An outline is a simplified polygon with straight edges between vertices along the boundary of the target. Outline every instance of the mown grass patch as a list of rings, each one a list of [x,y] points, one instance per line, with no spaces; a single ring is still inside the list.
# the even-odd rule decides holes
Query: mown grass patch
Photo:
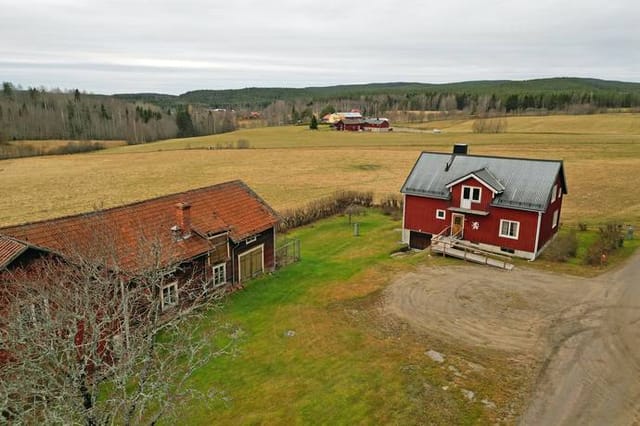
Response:
[[[474,386],[501,403],[502,391],[513,394],[515,383],[503,389],[503,372],[496,370],[476,377],[470,374],[464,379],[449,377],[452,373],[425,357],[426,337],[414,335],[403,325],[387,323],[378,311],[382,290],[396,275],[411,269],[415,263],[440,262],[421,253],[393,259],[388,255],[399,245],[399,223],[375,211],[359,217],[360,237],[354,237],[346,216],[335,217],[295,231],[291,235],[302,240],[302,261],[250,283],[245,290],[231,296],[222,312],[210,314],[207,321],[231,323],[242,331],[236,355],[217,358],[195,375],[191,384],[204,392],[211,386],[224,391],[225,398],[218,398],[212,403],[194,399],[180,414],[180,422],[187,424],[238,424],[257,423],[280,424],[305,423],[338,424],[371,423],[415,424],[424,422],[438,424],[474,424],[491,423],[496,413],[486,409],[477,401],[467,401],[457,386],[452,385],[454,380],[469,381],[458,386]],[[468,352],[465,356],[487,365],[491,361]],[[506,359],[494,361],[493,365],[509,369]],[[447,347],[451,354],[462,353],[461,348]],[[448,391],[442,388],[448,384],[452,386]]]

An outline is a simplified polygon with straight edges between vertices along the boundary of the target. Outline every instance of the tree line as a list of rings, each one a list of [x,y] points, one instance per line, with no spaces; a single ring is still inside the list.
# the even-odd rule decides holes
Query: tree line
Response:
[[[130,144],[142,143],[168,138],[193,136],[227,132],[236,129],[235,113],[226,111],[220,112],[200,106],[180,105],[164,108],[146,102],[129,102],[110,96],[88,94],[75,90],[67,92],[30,88],[23,90],[8,82],[4,82],[0,96],[0,143],[6,141],[31,139],[35,140],[48,139],[81,140],[125,140]]]

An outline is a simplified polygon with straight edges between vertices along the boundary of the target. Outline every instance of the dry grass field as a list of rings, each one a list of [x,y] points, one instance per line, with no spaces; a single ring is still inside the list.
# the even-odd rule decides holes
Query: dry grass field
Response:
[[[134,146],[122,146],[87,154],[6,160],[0,162],[0,226],[93,210],[234,179],[243,179],[277,209],[296,206],[341,189],[371,190],[379,197],[389,193],[397,193],[420,151],[427,150],[449,152],[454,142],[468,142],[472,154],[559,159],[564,159],[569,191],[563,214],[564,223],[588,222],[597,223],[612,219],[640,224],[640,114],[604,114],[584,116],[510,117],[506,134],[475,134],[471,132],[471,121],[433,122],[427,125],[444,129],[444,133],[418,132],[393,132],[386,134],[343,133],[326,130],[312,131],[305,127],[288,127],[247,129],[227,134],[166,141]],[[235,146],[238,140],[248,141],[251,149],[216,149],[216,147]]]

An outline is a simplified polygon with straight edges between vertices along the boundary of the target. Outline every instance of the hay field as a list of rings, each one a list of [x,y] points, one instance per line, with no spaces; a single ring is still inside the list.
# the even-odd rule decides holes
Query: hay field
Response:
[[[339,189],[370,190],[379,197],[389,193],[397,193],[421,150],[449,152],[454,142],[467,142],[472,154],[558,159],[564,159],[570,195],[565,199],[562,220],[566,223],[584,222],[597,223],[612,219],[640,224],[640,138],[638,128],[639,114],[607,114],[584,116],[517,117],[517,121],[541,131],[537,133],[474,134],[470,132],[446,132],[441,134],[392,132],[388,134],[355,134],[323,130],[315,132],[303,127],[291,127],[248,129],[222,135],[159,142],[143,145],[118,147],[93,153],[0,161],[0,226],[82,212],[101,207],[108,207],[234,179],[243,179],[277,209],[296,206]],[[235,143],[239,139],[249,140],[252,149],[207,149],[219,145]],[[626,129],[627,133],[588,133],[594,126],[600,129]],[[564,118],[566,132],[554,133]],[[581,130],[580,123],[584,124],[583,134],[576,134],[574,130]],[[598,125],[586,125],[594,120]]]

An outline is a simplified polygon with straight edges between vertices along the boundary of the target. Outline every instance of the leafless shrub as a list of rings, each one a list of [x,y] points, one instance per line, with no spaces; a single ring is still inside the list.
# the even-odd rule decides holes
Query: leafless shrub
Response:
[[[502,117],[497,117],[499,118],[478,119],[473,122],[472,129],[474,133],[502,133],[506,132],[507,128],[507,122],[506,118]]]
[[[330,196],[317,200],[311,202],[301,208],[284,210],[280,215],[282,219],[279,225],[279,230],[284,231],[308,224],[324,218],[343,213],[350,206],[355,206],[370,207],[373,203],[373,193],[369,192],[351,191],[339,191]]]
[[[107,231],[66,255],[64,261],[58,257],[43,257],[26,269],[5,273],[0,291],[0,347],[5,358],[0,363],[0,421],[19,424],[136,424],[142,421],[154,424],[158,419],[170,417],[174,409],[188,398],[211,398],[215,393],[203,394],[189,388],[186,381],[213,357],[226,353],[234,340],[231,335],[226,346],[214,346],[211,334],[222,327],[194,330],[195,318],[204,312],[196,308],[213,296],[196,274],[184,274],[181,299],[191,299],[191,304],[172,307],[170,311],[163,310],[160,297],[164,287],[180,272],[180,266],[172,264],[160,245],[150,239],[144,242],[147,250],[139,252],[141,269],[134,273],[120,268]]]
[[[546,248],[541,257],[550,260],[557,262],[565,262],[570,258],[575,257],[578,249],[578,241],[575,229],[571,229],[568,233],[559,234]]]

